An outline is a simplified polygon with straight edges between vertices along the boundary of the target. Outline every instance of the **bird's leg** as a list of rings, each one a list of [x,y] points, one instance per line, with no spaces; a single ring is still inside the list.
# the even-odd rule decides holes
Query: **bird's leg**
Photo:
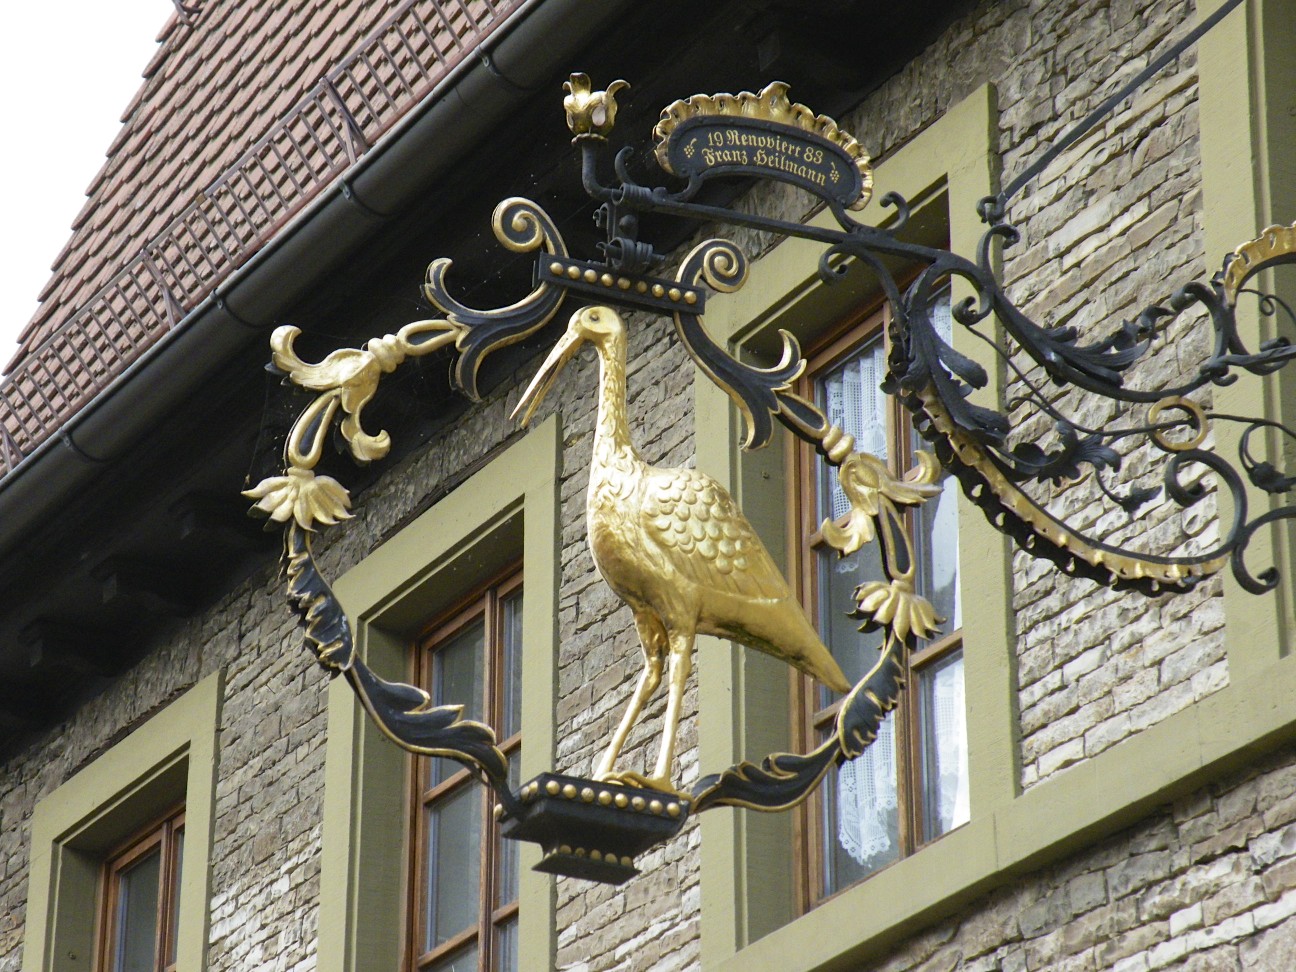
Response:
[[[667,709],[665,715],[662,740],[655,772],[648,782],[655,788],[671,790],[671,773],[678,725],[683,696],[691,670],[694,635],[690,633],[673,632],[670,639],[670,666]]]
[[[635,622],[645,660],[645,667],[635,691],[608,748],[598,762],[594,774],[595,780],[604,780],[614,776],[613,767],[644,704],[660,684],[663,662],[667,647],[666,633],[658,619],[649,613],[636,613]]]

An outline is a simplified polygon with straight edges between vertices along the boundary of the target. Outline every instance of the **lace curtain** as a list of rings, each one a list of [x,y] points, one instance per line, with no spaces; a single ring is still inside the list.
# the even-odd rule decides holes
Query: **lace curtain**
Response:
[[[923,683],[925,689],[927,765],[923,769],[927,821],[925,839],[930,839],[970,820],[969,782],[967,768],[964,682],[960,655],[955,661],[944,665]],[[896,749],[893,717],[884,720],[877,739],[859,758],[842,765],[838,775],[838,843],[857,864],[866,865],[887,851],[897,839],[892,823],[898,804]]]
[[[895,840],[890,822],[898,806],[897,777],[895,751],[894,719],[888,717],[882,724],[877,739],[861,756],[844,764],[838,773],[838,839],[841,847],[861,866],[886,851]]]
[[[888,454],[886,422],[887,400],[880,387],[885,374],[884,350],[881,341],[876,341],[823,379],[824,406],[828,419],[855,438],[855,449],[870,453],[885,462]],[[820,515],[836,519],[849,512],[850,505],[837,480],[836,471],[822,462],[820,497],[827,497],[827,503],[821,503]]]

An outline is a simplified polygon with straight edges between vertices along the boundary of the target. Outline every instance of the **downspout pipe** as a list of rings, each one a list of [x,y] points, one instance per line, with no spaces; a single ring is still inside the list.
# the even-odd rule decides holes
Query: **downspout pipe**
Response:
[[[186,397],[225,362],[280,320],[320,277],[310,269],[327,269],[420,197],[487,134],[505,124],[510,113],[631,7],[631,0],[533,0],[517,10],[370,149],[190,313],[0,481],[0,556],[4,556],[25,534],[145,436],[154,425],[183,404]]]

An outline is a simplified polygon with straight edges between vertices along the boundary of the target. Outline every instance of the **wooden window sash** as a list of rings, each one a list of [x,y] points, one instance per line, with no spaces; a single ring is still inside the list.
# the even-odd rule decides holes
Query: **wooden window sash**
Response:
[[[421,952],[421,942],[427,931],[423,924],[427,903],[430,834],[425,822],[427,810],[470,786],[477,778],[464,767],[435,783],[431,783],[431,760],[415,758],[412,791],[412,849],[405,925],[407,944],[404,950],[411,970],[424,969],[475,943],[478,972],[489,972],[493,964],[494,929],[519,913],[517,900],[497,906],[495,901],[501,881],[497,848],[500,839],[490,791],[483,787],[478,803],[478,826],[481,839],[476,923],[429,950]],[[492,726],[502,727],[505,696],[504,673],[505,602],[522,588],[522,571],[515,564],[487,582],[428,625],[417,640],[414,656],[414,682],[425,687],[431,686],[436,647],[479,621],[483,626],[483,719]],[[521,749],[521,728],[498,745],[510,759]]]
[[[117,943],[117,914],[120,904],[121,875],[156,849],[159,854],[159,885],[154,920],[154,969],[158,972],[174,972],[175,962],[169,961],[175,948],[172,914],[179,902],[178,875],[182,866],[178,853],[177,836],[184,831],[185,817],[183,804],[171,809],[134,833],[106,856],[100,875],[93,968],[98,972],[111,972]]]
[[[887,717],[894,719],[897,749],[898,861],[908,856],[924,845],[925,794],[922,782],[922,737],[920,721],[920,673],[962,649],[961,631],[944,635],[905,658],[906,680],[900,705]],[[819,522],[819,478],[817,457],[808,445],[789,436],[789,465],[794,471],[797,516],[789,518],[788,551],[795,586],[817,628],[820,605],[818,555],[826,546]],[[890,353],[890,308],[880,301],[861,311],[842,329],[807,352],[807,367],[797,386],[798,394],[815,402],[817,380],[875,341],[881,341],[884,356]],[[826,796],[821,789],[799,809],[794,822],[794,843],[801,859],[795,869],[794,893],[803,913],[848,889],[851,885],[828,894],[824,885],[826,840],[823,823]],[[792,696],[800,714],[793,721],[801,743],[815,744],[832,723],[844,700],[838,699],[821,706],[818,687],[811,679],[792,671]],[[913,465],[912,425],[901,403],[892,396],[885,412],[888,466],[901,475]],[[914,513],[905,509],[905,526],[912,536]]]

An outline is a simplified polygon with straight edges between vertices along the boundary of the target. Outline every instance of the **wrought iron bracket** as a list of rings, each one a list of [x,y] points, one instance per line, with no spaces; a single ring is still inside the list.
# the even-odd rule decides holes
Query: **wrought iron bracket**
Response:
[[[831,120],[789,100],[785,84],[735,95],[694,96],[666,107],[654,132],[657,161],[678,187],[642,186],[630,176],[626,149],[611,159],[614,182],[603,182],[620,81],[598,92],[584,75],[572,75],[564,105],[581,161],[581,179],[606,236],[599,259],[572,258],[553,220],[533,201],[509,197],[496,208],[491,225],[505,248],[535,255],[532,291],[507,307],[477,310],[452,295],[448,258],[431,263],[423,293],[443,315],[308,364],[293,353],[294,328],[280,328],[273,337],[274,363],[293,383],[318,393],[288,435],[284,472],[247,491],[261,513],[284,525],[289,595],[320,665],[346,678],[381,731],[410,752],[450,757],[474,769],[499,795],[504,835],[542,844],[545,870],[618,884],[634,874],[634,856],[676,833],[690,815],[723,805],[778,811],[803,802],[832,768],[863,753],[902,694],[905,654],[941,622],[915,587],[916,560],[903,513],[938,493],[942,468],[955,475],[969,499],[1026,551],[1054,562],[1065,572],[1150,594],[1188,589],[1229,565],[1244,589],[1262,593],[1279,583],[1272,567],[1252,574],[1244,558],[1257,531],[1296,514],[1289,504],[1249,513],[1249,495],[1285,496],[1296,482],[1257,450],[1258,437],[1296,435],[1272,419],[1218,413],[1199,394],[1244,374],[1271,375],[1296,356],[1296,344],[1286,334],[1248,348],[1235,317],[1240,296],[1258,297],[1261,312],[1292,330],[1296,316],[1281,300],[1248,287],[1267,268],[1296,263],[1296,225],[1271,227],[1227,256],[1219,274],[1185,286],[1092,337],[1072,327],[1043,327],[1016,305],[993,273],[996,251],[1019,242],[1003,196],[980,201],[986,228],[975,254],[963,256],[906,239],[909,204],[894,193],[881,197],[895,217],[881,229],[853,216],[873,194],[870,161],[856,140]],[[406,358],[454,347],[453,381],[464,396],[478,398],[477,371],[488,354],[536,333],[557,315],[567,297],[671,316],[679,341],[701,371],[727,393],[743,417],[748,450],[769,444],[776,419],[834,466],[852,511],[844,522],[823,524],[823,537],[844,556],[876,540],[887,580],[862,585],[855,593],[857,619],[883,632],[883,649],[873,669],[846,695],[829,739],[809,754],[775,754],[706,776],[688,794],[656,791],[663,781],[631,777],[597,781],[547,773],[511,793],[506,762],[489,727],[461,719],[458,706],[435,706],[421,688],[382,681],[356,656],[346,618],[311,557],[310,534],[349,515],[346,488],[314,471],[333,425],[358,463],[381,459],[391,446],[387,433],[366,431],[361,414],[382,379]],[[831,285],[852,262],[872,271],[892,309],[886,391],[900,397],[935,454],[918,452],[916,468],[898,478],[792,388],[806,366],[795,337],[784,332],[781,361],[768,369],[745,364],[710,337],[703,318],[709,299],[741,289],[751,270],[746,253],[729,239],[706,239],[667,278],[654,245],[639,239],[639,215],[648,213],[811,240],[824,246],[818,274]],[[1160,497],[1184,510],[1204,500],[1203,473],[1232,499],[1232,528],[1208,550],[1184,554],[1146,552],[1078,528],[1052,512],[1041,492],[1064,481],[1091,475],[1113,507],[1131,515]],[[738,176],[778,180],[814,195],[837,225],[808,225],[695,201],[709,180]],[[1133,382],[1133,367],[1153,352],[1170,321],[1190,312],[1204,312],[1213,331],[1212,349],[1192,376],[1172,388]],[[1021,389],[1010,403],[976,401],[990,381],[984,367],[956,349],[938,320],[951,280],[972,293],[952,308],[953,322],[989,344]],[[1052,381],[1136,412],[1095,427],[1073,418],[1022,368],[1022,356]],[[1166,461],[1161,488],[1115,483],[1127,439],[1143,444]],[[1014,416],[1024,409],[1047,417],[1055,432],[1043,443],[1014,436]],[[1207,447],[1216,422],[1241,427],[1236,464]],[[903,290],[888,267],[890,257],[922,269]],[[1009,343],[998,346],[977,327],[994,318]]]

